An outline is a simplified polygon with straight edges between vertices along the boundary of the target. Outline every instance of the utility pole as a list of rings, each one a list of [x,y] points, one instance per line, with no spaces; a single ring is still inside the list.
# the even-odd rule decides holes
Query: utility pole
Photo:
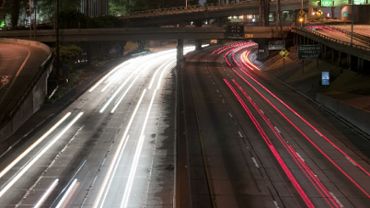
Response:
[[[354,27],[353,29],[354,25],[354,8],[353,3],[354,3],[353,1],[355,0],[351,0],[351,29],[350,44],[351,48],[353,45],[353,31]]]
[[[280,32],[279,32],[282,39],[283,35],[282,23],[281,18],[281,0],[277,0],[277,18],[276,22],[277,20],[277,25],[279,28]]]
[[[59,2],[60,4],[59,0],[56,0],[56,5],[55,24],[56,42],[56,47],[55,51],[56,55],[55,60],[57,75],[58,79],[60,74],[61,73],[60,68],[60,45],[59,28],[59,5],[60,7]]]

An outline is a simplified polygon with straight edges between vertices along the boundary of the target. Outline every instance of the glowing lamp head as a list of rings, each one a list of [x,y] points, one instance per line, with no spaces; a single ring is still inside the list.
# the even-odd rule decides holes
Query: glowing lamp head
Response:
[[[298,21],[301,23],[305,22],[304,21],[304,18],[303,17],[299,17]]]

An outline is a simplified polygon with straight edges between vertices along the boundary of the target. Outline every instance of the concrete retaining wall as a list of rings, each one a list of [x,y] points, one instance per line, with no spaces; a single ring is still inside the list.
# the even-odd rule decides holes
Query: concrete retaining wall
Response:
[[[45,61],[41,65],[38,74],[36,74],[34,79],[29,85],[28,89],[15,107],[9,119],[7,123],[0,127],[0,138],[1,140],[5,139],[9,137],[31,117],[34,113],[38,111],[44,102],[47,95],[47,83],[49,75],[53,69],[52,60],[52,56],[50,48],[44,44],[33,41],[29,41],[9,39],[0,39],[1,42],[9,42],[9,43],[26,45],[35,47],[39,47],[45,50],[49,55]]]
[[[340,116],[351,123],[356,126],[363,131],[370,135],[370,112],[368,112],[355,108],[351,106],[347,105],[340,101],[332,98],[328,96],[321,94],[317,94],[316,96],[316,100],[323,105],[333,111]]]

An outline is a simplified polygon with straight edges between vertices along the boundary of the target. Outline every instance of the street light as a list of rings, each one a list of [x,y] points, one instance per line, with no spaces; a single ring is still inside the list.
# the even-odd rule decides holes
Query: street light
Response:
[[[300,16],[298,20],[301,25],[302,28],[304,20],[304,19],[301,15],[301,18]]]
[[[353,31],[354,27],[353,29],[354,25],[354,9],[353,2],[354,4],[353,0],[351,0],[351,29],[350,44],[351,48],[353,45]]]

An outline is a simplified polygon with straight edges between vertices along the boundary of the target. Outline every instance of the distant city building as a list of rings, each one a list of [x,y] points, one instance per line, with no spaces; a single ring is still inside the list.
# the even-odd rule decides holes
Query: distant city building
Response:
[[[108,15],[108,0],[81,0],[81,13],[91,17],[95,17]]]

